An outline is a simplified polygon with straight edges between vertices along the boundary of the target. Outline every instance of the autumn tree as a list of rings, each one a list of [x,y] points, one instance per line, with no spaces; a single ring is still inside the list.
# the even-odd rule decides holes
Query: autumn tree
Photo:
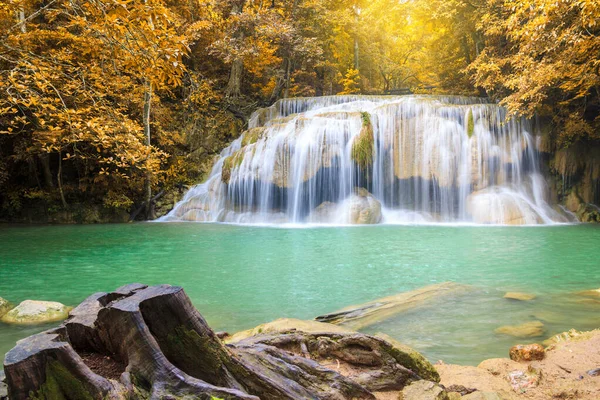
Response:
[[[566,145],[584,139],[600,139],[600,2],[593,0],[564,0],[560,1],[540,0],[521,1],[509,0],[494,0],[489,2],[489,8],[479,25],[485,35],[487,46],[471,67],[475,82],[501,101],[512,113],[531,117],[535,114],[550,116],[560,131],[557,138],[560,145]]]

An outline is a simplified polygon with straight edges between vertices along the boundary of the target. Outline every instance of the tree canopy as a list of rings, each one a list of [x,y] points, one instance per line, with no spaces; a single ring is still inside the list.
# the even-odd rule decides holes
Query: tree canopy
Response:
[[[151,203],[153,194],[199,180],[213,156],[244,128],[250,111],[285,97],[360,93],[371,94],[440,93],[490,96],[504,104],[513,115],[549,117],[554,121],[556,143],[560,146],[600,139],[600,3],[596,0],[359,0],[194,0],[183,2],[172,0],[5,0],[0,7],[0,214],[19,213],[24,203],[37,202],[47,208],[67,209],[82,203],[102,204],[104,208],[130,212]]]

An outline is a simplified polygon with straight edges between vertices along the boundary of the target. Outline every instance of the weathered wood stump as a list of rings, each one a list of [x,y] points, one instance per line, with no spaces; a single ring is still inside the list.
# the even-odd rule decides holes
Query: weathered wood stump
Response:
[[[22,340],[7,354],[4,364],[10,400],[33,399],[172,399],[181,398],[208,399],[374,399],[372,391],[397,390],[420,378],[418,372],[403,364],[402,359],[385,340],[361,334],[288,332],[280,335],[259,335],[232,345],[224,345],[193,306],[182,288],[165,285],[150,287],[133,283],[110,293],[100,293],[91,296],[71,312],[70,318],[59,327]],[[332,360],[332,368],[326,365],[327,360]]]

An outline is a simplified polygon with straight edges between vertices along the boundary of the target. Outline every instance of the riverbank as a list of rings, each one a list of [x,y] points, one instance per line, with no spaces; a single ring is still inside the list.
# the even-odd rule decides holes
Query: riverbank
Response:
[[[596,400],[600,395],[600,331],[563,333],[548,340],[545,350],[540,344],[512,347],[509,358],[485,360],[476,367],[446,364],[440,361],[433,365],[419,353],[402,343],[384,334],[366,335],[336,324],[288,319],[275,321],[231,336],[224,332],[215,334],[196,310],[183,290],[169,285],[152,286],[130,284],[111,292],[92,295],[72,311],[68,320],[58,327],[22,340],[8,353],[4,361],[6,375],[0,376],[0,399],[22,400],[34,394],[38,399],[69,398],[144,398],[148,396],[209,396],[226,399],[281,399],[320,398],[395,400],[538,400],[559,399]],[[406,307],[428,300],[429,293],[458,289],[444,284],[378,302],[375,313],[388,315],[391,308],[402,313]],[[355,320],[373,321],[373,315],[358,314]],[[358,307],[361,313],[372,307]]]

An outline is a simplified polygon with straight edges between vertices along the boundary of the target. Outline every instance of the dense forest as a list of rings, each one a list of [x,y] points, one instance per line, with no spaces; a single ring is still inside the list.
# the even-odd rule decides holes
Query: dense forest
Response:
[[[596,0],[297,0],[143,0],[3,0],[0,7],[0,220],[69,220],[87,222],[155,217],[155,205],[165,196],[175,196],[187,186],[201,180],[217,153],[244,130],[251,112],[283,98],[351,94],[397,94],[420,93],[488,96],[506,107],[512,114],[549,120],[551,148],[558,150],[600,141],[600,3]]]

